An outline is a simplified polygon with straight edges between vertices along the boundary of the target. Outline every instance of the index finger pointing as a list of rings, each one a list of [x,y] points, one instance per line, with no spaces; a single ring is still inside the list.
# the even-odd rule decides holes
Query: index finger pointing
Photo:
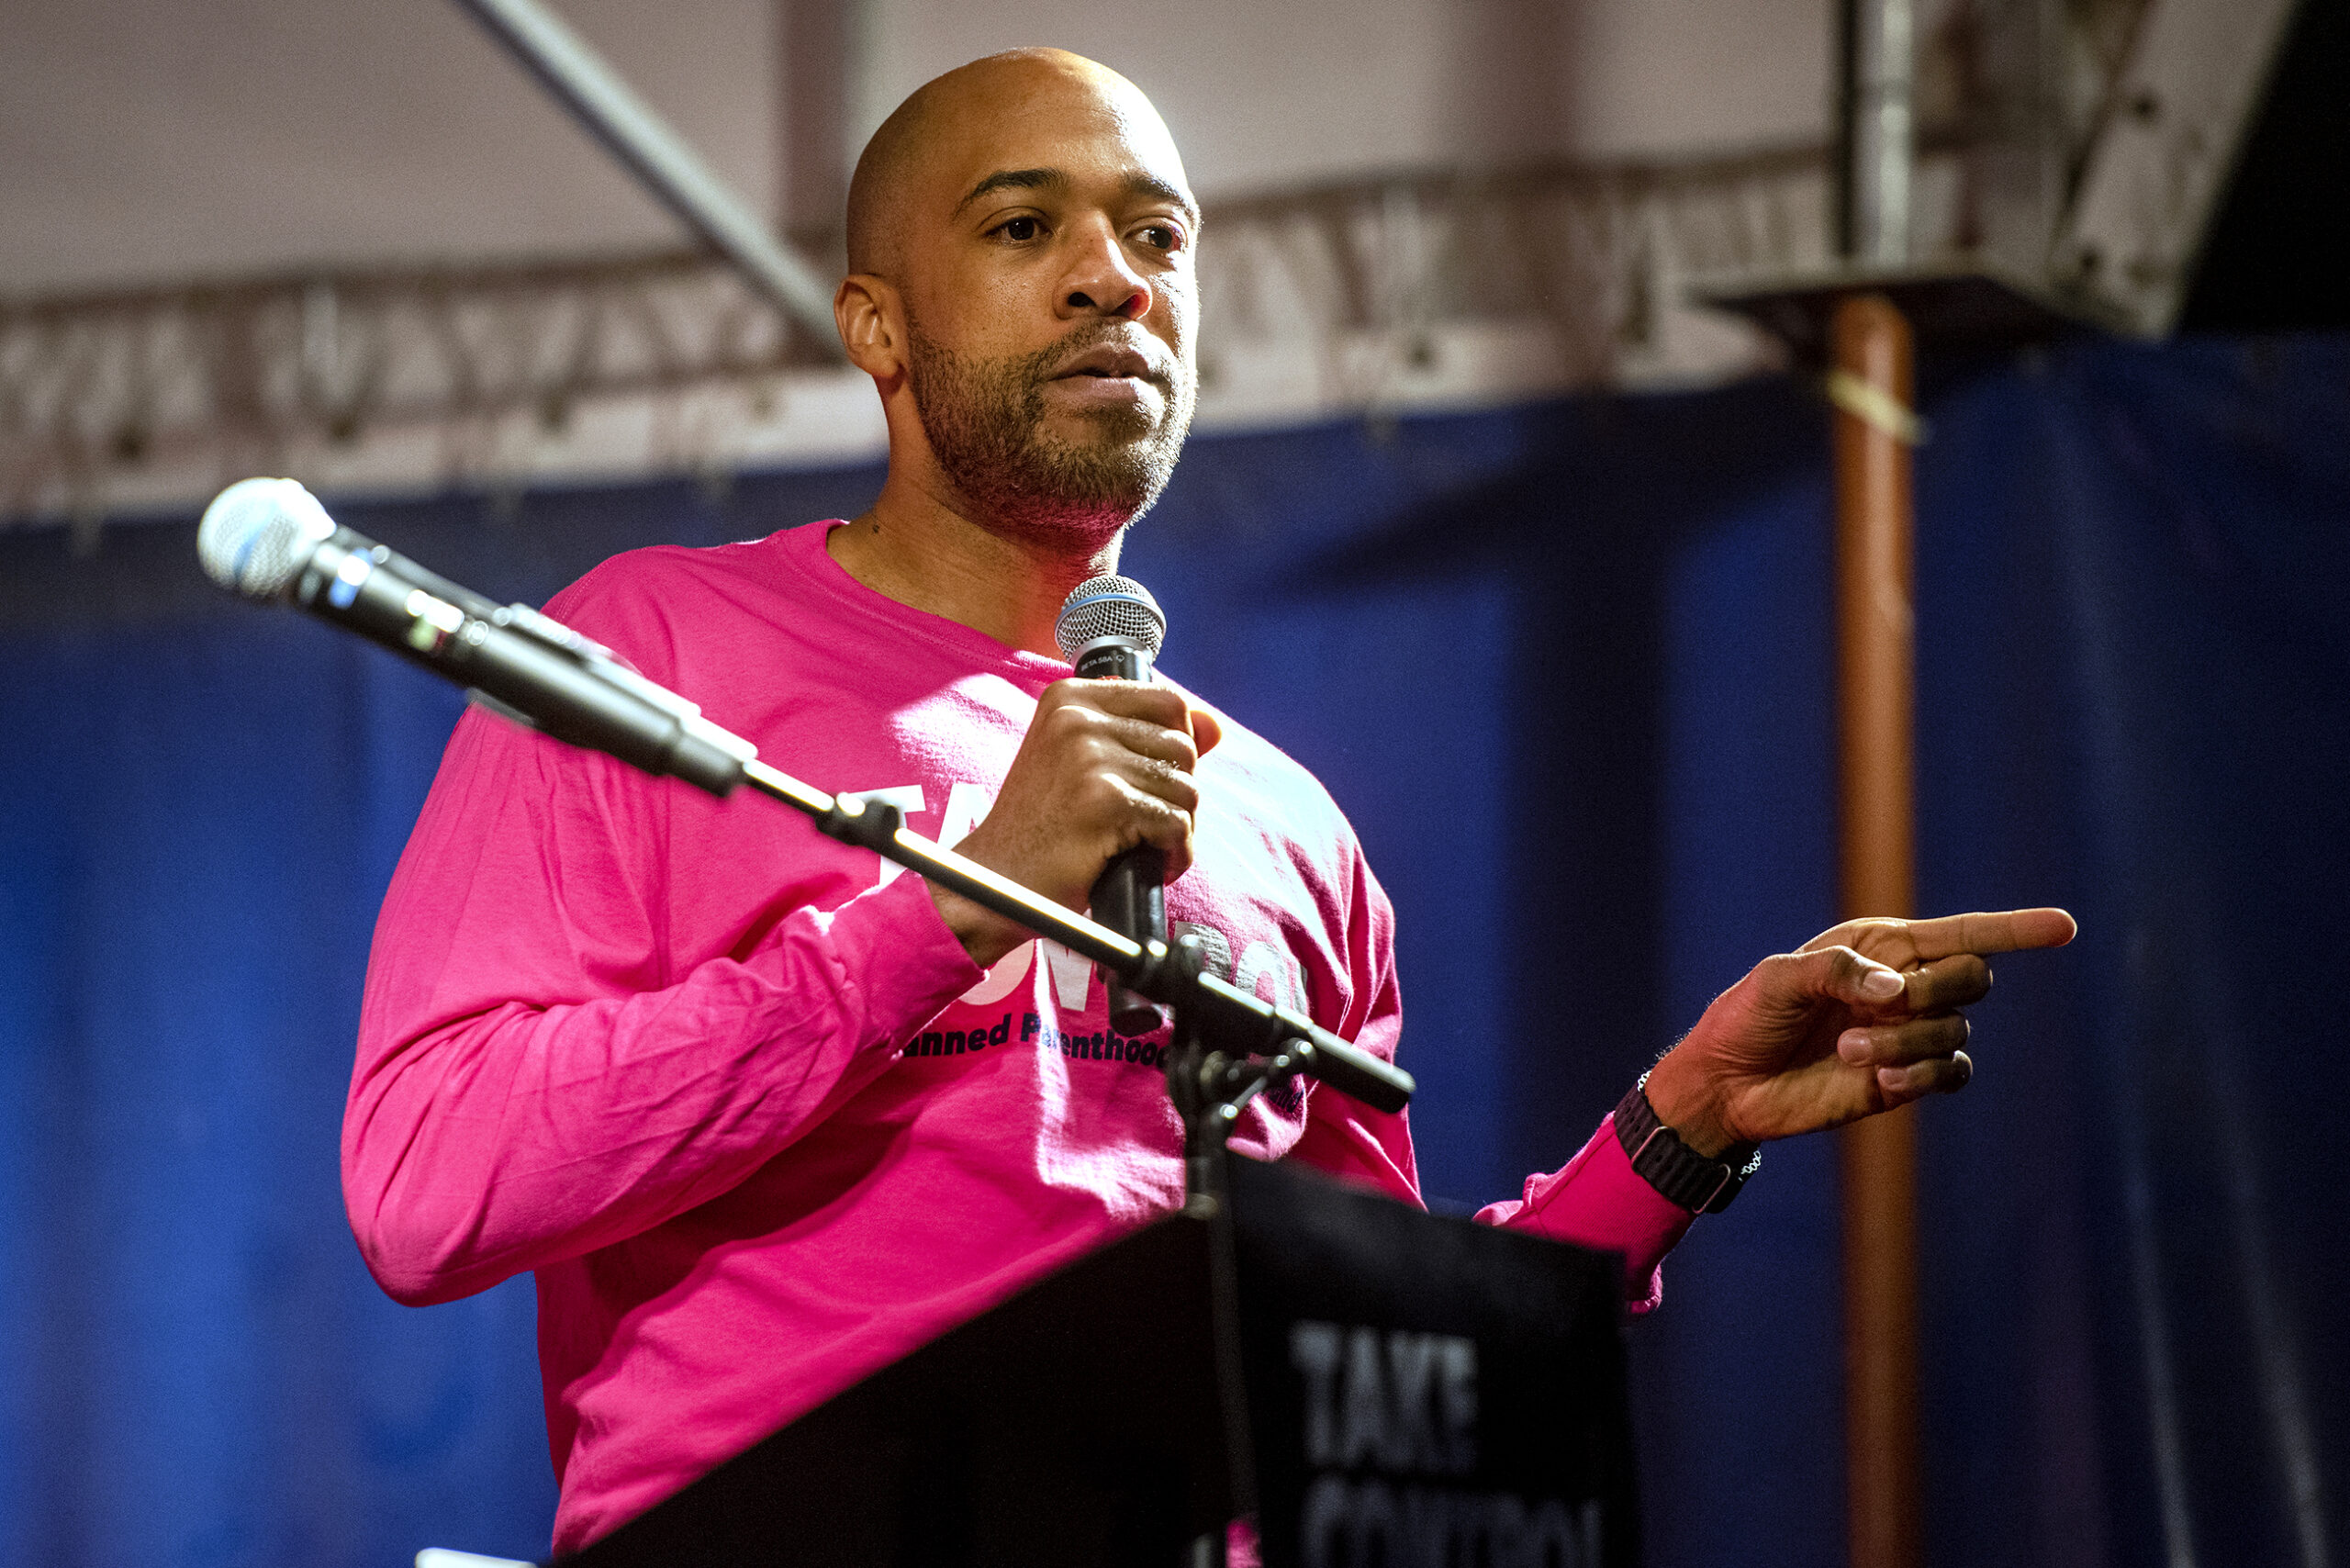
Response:
[[[2036,908],[2006,912],[1964,913],[1907,923],[1906,930],[1919,960],[1930,961],[1961,953],[1985,955],[2061,946],[2072,941],[2078,928],[2070,913],[2059,908]]]

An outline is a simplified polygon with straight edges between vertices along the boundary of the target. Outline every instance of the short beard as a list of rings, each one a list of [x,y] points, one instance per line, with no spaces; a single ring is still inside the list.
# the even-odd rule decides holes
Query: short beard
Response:
[[[1102,321],[1080,328],[1036,353],[991,359],[963,355],[934,342],[909,321],[909,375],[918,414],[931,449],[975,522],[1001,536],[1066,548],[1098,549],[1152,506],[1170,476],[1188,430],[1195,396],[1191,377],[1181,370],[1161,386],[1166,412],[1156,425],[1142,412],[1096,415],[1102,439],[1080,445],[1046,433],[1044,389],[1055,368],[1092,344],[1121,341],[1119,323]]]

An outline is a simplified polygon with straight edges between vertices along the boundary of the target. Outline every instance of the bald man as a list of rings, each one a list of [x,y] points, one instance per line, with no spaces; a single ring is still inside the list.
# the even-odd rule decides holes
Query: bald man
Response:
[[[554,1545],[574,1551],[817,1403],[1077,1255],[1179,1204],[1181,1134],[1158,1070],[1166,1035],[1117,1034],[1091,967],[978,907],[771,813],[718,803],[470,711],[461,722],[386,901],[374,950],[342,1148],[347,1205],[370,1269],[400,1301],[441,1302],[535,1270],[550,1443],[562,1488]],[[1174,686],[1073,680],[1052,636],[1068,589],[1117,564],[1121,540],[1169,479],[1194,404],[1198,208],[1166,128],[1131,83],[1071,54],[1027,50],[979,62],[923,87],[880,128],[856,171],[837,325],[888,416],[889,474],[866,514],[713,550],[649,549],[608,561],[549,606],[804,778],[894,800],[917,827],[1074,908],[1112,855],[1143,843],[1166,852],[1169,918],[1223,974],[1389,1058],[1401,1028],[1390,909],[1337,808],[1289,758]],[[1989,987],[1984,954],[2066,940],[2069,918],[2045,911],[1848,924],[1762,964],[1718,1000],[1567,1163],[1479,1218],[1622,1252],[1634,1310],[1656,1301],[1658,1262],[1699,1212],[1726,1204],[1761,1141],[1832,1126],[1965,1082],[1964,1007]],[[1232,1144],[1419,1202],[1407,1120],[1295,1084],[1250,1104]]]

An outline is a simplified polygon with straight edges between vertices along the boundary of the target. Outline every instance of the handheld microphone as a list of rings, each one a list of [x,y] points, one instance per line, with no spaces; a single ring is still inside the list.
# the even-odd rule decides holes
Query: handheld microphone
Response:
[[[1080,678],[1148,682],[1167,629],[1164,614],[1148,590],[1127,577],[1103,574],[1080,584],[1066,599],[1056,623],[1056,643]],[[1124,851],[1110,860],[1091,890],[1091,915],[1096,921],[1138,942],[1166,941],[1165,857],[1158,847],[1143,844]],[[1112,980],[1109,986],[1110,1024],[1127,1036],[1147,1034],[1162,1021],[1156,1005]]]
[[[701,717],[699,706],[649,681],[612,653],[524,605],[498,606],[346,528],[339,527],[308,489],[290,478],[252,478],[229,487],[207,508],[199,528],[198,553],[207,573],[224,587],[251,598],[288,602],[346,628],[466,689],[469,700],[567,744],[605,752],[652,774],[674,776],[722,798],[739,782],[756,748]]]

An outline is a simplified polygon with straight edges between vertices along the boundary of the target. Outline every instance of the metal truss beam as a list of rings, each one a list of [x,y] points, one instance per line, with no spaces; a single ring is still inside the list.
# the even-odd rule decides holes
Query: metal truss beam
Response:
[[[576,410],[631,398],[657,410],[711,397],[767,400],[822,372],[826,359],[721,262],[681,252],[545,264],[342,272],[0,304],[0,518],[95,514],[135,498],[157,505],[246,472],[337,464],[336,454],[399,433],[410,454],[406,479],[372,468],[382,482],[426,486],[494,478],[500,466],[541,473],[516,448],[561,437]],[[1812,147],[1692,162],[1597,166],[1563,163],[1493,174],[1417,174],[1211,203],[1203,250],[1204,417],[1278,417],[1740,372],[1767,353],[1745,329],[1707,322],[1679,306],[1679,279],[1696,272],[1817,261],[1826,198],[1825,150]],[[673,435],[659,453],[604,453],[604,471],[725,465],[737,455]]]
[[[259,471],[288,473],[330,489],[402,490],[530,483],[871,458],[882,444],[874,401],[828,334],[783,319],[748,273],[705,254],[677,252],[513,265],[345,271],[0,303],[0,522],[186,507],[226,481]],[[1830,149],[1815,144],[1695,158],[1395,174],[1210,201],[1201,245],[1203,425],[1260,423],[1519,398],[1583,387],[1716,382],[1782,363],[1774,343],[1749,325],[1686,303],[1692,279],[1816,270],[1831,259]],[[2143,12],[2226,0],[1958,0],[1920,46],[1911,254],[1989,258],[2022,276],[2047,255],[2068,171],[2079,167],[2137,36]]]
[[[579,34],[540,0],[457,0],[572,116],[714,252],[740,269],[751,286],[793,319],[827,356],[834,356],[829,281],[771,234],[760,218]]]
[[[862,378],[840,366],[828,317],[807,308],[787,322],[756,270],[684,252],[520,264],[341,271],[0,303],[0,522],[185,507],[227,480],[266,469],[346,491],[487,486],[868,458],[881,450],[881,423]],[[1818,143],[1719,156],[1367,177],[1211,201],[1201,246],[1203,423],[1234,425],[1499,400],[1583,388],[1717,381],[1783,362],[1772,342],[1747,324],[1688,304],[1693,279],[1807,273],[1828,263],[1835,213],[1829,147]],[[2052,243],[2077,286],[2081,236],[2114,232],[2173,238],[2101,251],[2108,281],[2145,259],[2157,296],[2192,249],[2109,192],[2155,189],[2113,128],[2138,124],[2141,84],[2159,93],[2174,214],[2207,211],[2227,160],[2217,128],[2194,140],[2172,118],[2249,106],[2282,23],[2239,27],[2212,81],[2169,86],[2216,16],[2283,15],[2292,0],[1951,0],[1919,42],[1908,250],[1919,265],[1968,258],[2029,282],[2043,277]],[[2138,319],[2158,325],[2175,307],[2149,295]],[[487,18],[509,0],[461,0]]]
[[[347,447],[387,428],[432,431],[441,472],[415,475],[422,485],[469,471],[468,452],[495,422],[519,414],[558,432],[582,398],[661,397],[715,381],[746,387],[820,360],[731,266],[692,252],[570,263],[465,269],[350,272],[0,304],[0,518],[101,509],[146,474],[189,474],[197,490],[218,476],[280,466],[306,442]]]
[[[2063,287],[2098,313],[2152,337],[2169,332],[2186,298],[2204,238],[2259,105],[2296,8],[2296,0],[2151,0],[2138,22],[2126,63],[2107,95],[2100,123],[2082,162],[2078,186],[2053,249],[2051,266]]]

